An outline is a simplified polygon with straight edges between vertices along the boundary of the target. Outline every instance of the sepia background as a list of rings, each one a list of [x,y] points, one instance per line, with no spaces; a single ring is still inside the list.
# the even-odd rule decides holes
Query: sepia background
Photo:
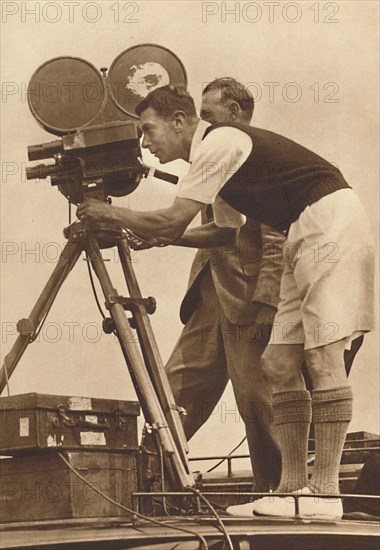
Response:
[[[68,223],[68,209],[63,196],[46,181],[26,181],[27,146],[56,139],[38,126],[30,113],[26,99],[26,85],[37,67],[50,58],[65,55],[82,57],[98,67],[109,67],[117,55],[133,45],[149,42],[164,46],[176,53],[186,68],[190,90],[199,108],[202,88],[215,77],[232,76],[249,87],[256,99],[253,124],[285,135],[337,164],[362,201],[370,217],[376,239],[379,233],[378,207],[379,157],[378,126],[378,27],[379,5],[377,1],[349,1],[337,2],[202,2],[192,1],[106,2],[2,2],[2,129],[1,140],[2,162],[1,202],[2,255],[2,359],[16,340],[15,322],[28,315],[54,267],[65,241],[61,231]],[[85,262],[80,260],[60,291],[39,338],[26,352],[10,381],[11,394],[34,392],[127,399],[136,399],[121,352],[113,337],[101,333],[101,320],[91,291]],[[157,297],[158,308],[151,320],[165,362],[182,330],[178,313],[195,250],[169,247],[136,253],[132,257],[143,295]],[[379,340],[376,332],[366,336],[350,376],[355,398],[351,431],[364,430],[379,433]],[[190,446],[192,455],[228,452],[243,438],[244,430],[229,386],[209,422],[193,439]],[[115,205],[147,210],[171,205],[175,195],[175,188],[163,182],[147,178],[132,195],[112,201]],[[104,252],[115,285],[121,294],[125,292],[117,257],[111,249]],[[177,162],[164,168],[180,175],[186,173],[187,163]],[[149,164],[158,164],[145,153],[144,160]]]

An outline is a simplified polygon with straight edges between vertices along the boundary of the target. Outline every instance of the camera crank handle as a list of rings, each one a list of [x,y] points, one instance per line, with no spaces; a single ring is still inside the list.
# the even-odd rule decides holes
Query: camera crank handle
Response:
[[[178,183],[179,178],[173,174],[167,173],[157,169],[153,169],[153,171],[152,175],[157,178],[161,179],[175,185],[176,184]]]
[[[172,184],[177,184],[179,179],[178,176],[165,172],[162,171],[149,166],[142,163],[143,171],[143,177],[152,176],[165,181]]]

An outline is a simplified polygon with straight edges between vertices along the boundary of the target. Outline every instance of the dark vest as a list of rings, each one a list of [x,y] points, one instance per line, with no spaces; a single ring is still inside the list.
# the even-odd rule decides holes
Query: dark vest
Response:
[[[208,127],[203,137],[217,128],[225,126],[235,127],[250,136],[252,143],[252,150],[249,156],[232,177],[226,181],[219,194],[227,203],[240,212],[264,224],[269,225],[281,231],[287,232],[290,226],[307,206],[315,202],[324,196],[343,188],[350,188],[339,170],[321,157],[293,141],[275,133],[246,125],[221,123]]]

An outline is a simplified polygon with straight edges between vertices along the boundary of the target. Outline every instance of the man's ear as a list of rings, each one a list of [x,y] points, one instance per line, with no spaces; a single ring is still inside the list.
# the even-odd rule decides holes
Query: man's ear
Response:
[[[240,108],[239,104],[236,101],[232,101],[229,106],[230,115],[232,120],[236,119],[240,112]]]
[[[174,123],[176,132],[177,131],[181,131],[184,126],[186,119],[187,118],[185,112],[178,110],[180,111],[176,111],[173,118],[174,118]]]

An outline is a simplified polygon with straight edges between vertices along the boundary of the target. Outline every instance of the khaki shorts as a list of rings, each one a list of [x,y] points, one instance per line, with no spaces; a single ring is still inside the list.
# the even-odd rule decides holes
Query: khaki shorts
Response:
[[[374,329],[374,247],[369,221],[360,200],[351,189],[342,189],[326,196],[306,208],[301,214],[298,220],[291,225],[287,239],[284,244],[284,270],[281,281],[280,301],[275,319],[270,342],[276,344],[303,344],[306,350],[326,345],[346,338],[348,342],[360,334]]]

